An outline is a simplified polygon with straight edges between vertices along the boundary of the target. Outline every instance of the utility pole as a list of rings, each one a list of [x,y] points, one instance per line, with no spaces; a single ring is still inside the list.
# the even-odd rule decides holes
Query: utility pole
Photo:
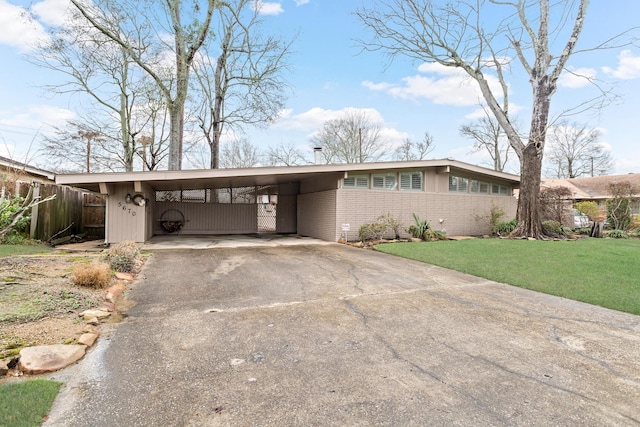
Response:
[[[359,133],[359,163],[363,163],[362,146],[362,128],[360,128],[358,129]]]

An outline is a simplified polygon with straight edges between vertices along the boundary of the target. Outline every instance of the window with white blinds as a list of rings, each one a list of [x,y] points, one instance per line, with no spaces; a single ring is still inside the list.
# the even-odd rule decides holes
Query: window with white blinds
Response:
[[[343,188],[352,188],[369,189],[369,175],[353,175],[343,179]]]
[[[422,190],[422,186],[423,178],[422,172],[417,171],[405,172],[400,173],[400,190],[412,190],[417,191]]]
[[[372,176],[373,188],[376,189],[395,190],[397,187],[397,178],[396,174],[376,174]]]

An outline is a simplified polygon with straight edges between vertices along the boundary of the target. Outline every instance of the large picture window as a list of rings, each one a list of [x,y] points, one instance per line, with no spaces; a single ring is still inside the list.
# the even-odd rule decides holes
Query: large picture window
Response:
[[[372,176],[373,186],[374,189],[380,189],[393,190],[397,189],[397,174],[376,174]]]
[[[422,172],[417,171],[407,172],[400,173],[400,190],[412,190],[417,191],[422,190],[423,186],[423,176]]]

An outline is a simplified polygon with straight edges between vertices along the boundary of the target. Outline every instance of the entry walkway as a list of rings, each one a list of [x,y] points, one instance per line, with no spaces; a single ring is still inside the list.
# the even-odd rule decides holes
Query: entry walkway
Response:
[[[155,235],[142,247],[146,250],[187,249],[235,248],[248,247],[270,247],[287,246],[310,245],[328,245],[333,243],[318,239],[296,235],[264,233],[259,234],[225,235]]]

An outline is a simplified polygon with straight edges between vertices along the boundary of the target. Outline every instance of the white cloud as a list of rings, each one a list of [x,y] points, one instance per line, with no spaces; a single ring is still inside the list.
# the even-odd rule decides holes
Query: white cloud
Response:
[[[307,4],[311,1],[309,0],[295,0],[296,5],[299,6]]]
[[[618,65],[616,69],[605,66],[601,68],[604,72],[616,78],[626,80],[640,78],[640,56],[636,56],[629,50],[622,50],[618,56]]]
[[[372,123],[380,124],[384,123],[383,117],[376,109],[370,108],[356,108],[348,107],[338,110],[329,110],[318,107],[314,107],[305,112],[293,116],[291,110],[283,110],[280,115],[280,118],[276,121],[275,126],[288,130],[315,131],[322,127],[326,121],[339,118],[346,113],[356,111],[366,114],[369,119]]]
[[[30,8],[39,19],[41,21],[49,25],[60,26],[65,22],[66,14],[70,4],[68,0],[44,0],[35,4]]]
[[[252,6],[254,10],[263,15],[270,15],[275,16],[280,14],[284,12],[284,10],[281,4],[277,2],[266,2],[262,0],[254,0]]]
[[[34,20],[24,8],[7,3],[6,0],[0,0],[0,28],[3,28],[0,32],[0,44],[3,44],[15,47],[24,52],[30,51],[37,42],[48,38],[46,32],[40,23]]]
[[[452,67],[446,67],[439,64],[424,63],[418,67],[418,71],[426,75],[419,74],[402,78],[400,83],[390,83],[386,82],[376,83],[368,81],[363,82],[362,85],[372,90],[385,92],[397,98],[415,100],[423,98],[431,100],[435,104],[445,105],[464,106],[476,105],[483,98],[476,82],[467,75],[463,70]],[[498,80],[493,76],[485,75],[495,95],[502,93]]]
[[[595,69],[591,68],[579,68],[568,67],[561,75],[558,81],[558,85],[562,87],[573,88],[579,88],[587,86],[595,79],[597,73]]]

